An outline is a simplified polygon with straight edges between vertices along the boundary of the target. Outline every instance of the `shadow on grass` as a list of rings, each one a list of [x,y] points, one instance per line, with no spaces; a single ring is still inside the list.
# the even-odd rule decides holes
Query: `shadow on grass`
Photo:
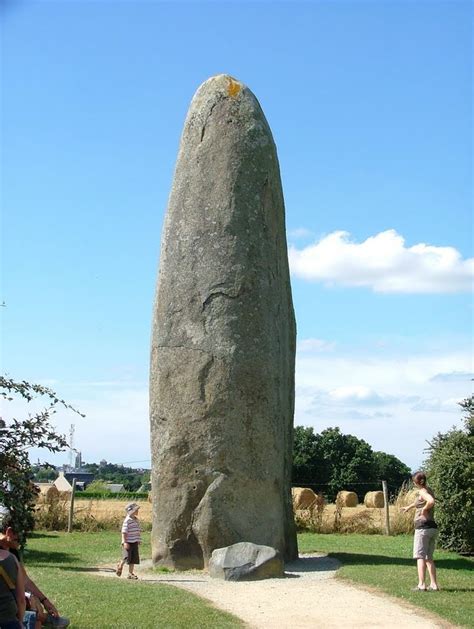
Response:
[[[62,570],[66,571],[79,572],[91,573],[98,572],[96,573],[109,572],[116,572],[111,569],[102,569],[97,567],[89,566],[77,566],[73,565],[72,566],[70,562],[66,565],[57,566]]]
[[[58,538],[60,536],[56,533],[52,532],[51,533],[47,532],[40,532],[42,533],[36,532],[34,532],[29,536],[31,540],[32,539],[54,538]]]
[[[410,566],[414,566],[417,560],[410,558],[398,557],[379,555],[356,553],[334,552],[329,556],[336,558],[344,565],[387,565]],[[435,563],[438,568],[445,570],[468,571],[472,571],[473,567],[473,562],[467,559],[457,557],[450,559],[437,559],[435,554]]]
[[[375,566],[380,565],[390,565],[413,566],[415,561],[414,559],[378,555],[338,552],[331,552],[329,556],[339,560],[344,566],[351,565],[371,565]]]
[[[435,554],[434,558],[436,566],[440,568],[446,569],[461,570],[467,570],[472,571],[474,568],[474,564],[471,560],[463,558],[443,559],[437,560]]]
[[[78,564],[81,560],[80,556],[75,554],[58,551],[44,551],[33,549],[28,549],[25,553],[25,561],[26,565],[57,567],[63,568],[66,564]]]

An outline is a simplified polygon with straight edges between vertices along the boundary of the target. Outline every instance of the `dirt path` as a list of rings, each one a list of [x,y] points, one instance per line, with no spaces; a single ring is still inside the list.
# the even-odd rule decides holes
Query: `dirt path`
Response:
[[[286,565],[285,578],[269,579],[253,582],[228,582],[210,578],[207,574],[199,572],[163,573],[150,572],[151,562],[145,562],[137,569],[140,579],[173,585],[190,591],[212,602],[215,607],[231,613],[243,620],[250,629],[310,629],[317,627],[334,628],[338,627],[400,629],[430,629],[455,627],[448,623],[434,619],[407,604],[400,604],[390,598],[361,589],[334,578],[339,565],[337,561],[322,554],[310,554]],[[108,566],[99,571],[99,575],[117,578],[112,567]]]

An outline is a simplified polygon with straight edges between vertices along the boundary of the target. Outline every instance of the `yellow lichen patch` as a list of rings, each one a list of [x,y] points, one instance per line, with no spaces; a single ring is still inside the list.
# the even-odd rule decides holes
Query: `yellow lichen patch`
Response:
[[[229,96],[234,97],[241,91],[242,85],[242,84],[236,81],[235,81],[230,77],[229,76],[228,94]]]

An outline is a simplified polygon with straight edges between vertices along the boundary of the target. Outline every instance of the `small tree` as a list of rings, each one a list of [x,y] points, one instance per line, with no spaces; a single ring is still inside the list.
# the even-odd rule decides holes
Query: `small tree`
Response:
[[[324,488],[329,500],[333,500],[338,492],[343,489],[355,491],[361,499],[365,492],[375,487],[382,479],[387,480],[391,489],[397,489],[410,475],[409,468],[392,455],[374,451],[367,442],[352,435],[344,435],[338,427],[325,429],[319,434],[314,433],[313,428],[296,426],[294,434],[292,481],[294,484]]]
[[[396,495],[403,485],[409,481],[411,476],[411,471],[409,467],[396,457],[393,455],[378,451],[374,451],[374,455],[378,479],[387,481],[388,486],[391,496]]]
[[[474,396],[463,400],[460,404],[466,414],[464,418],[464,429],[452,429],[445,433],[438,433],[429,444],[428,450],[429,454],[426,464],[430,484],[434,491],[437,501],[436,519],[439,527],[439,540],[443,548],[463,553],[472,553],[474,549]]]
[[[321,478],[320,471],[318,467],[321,461],[321,457],[319,452],[317,435],[315,435],[312,427],[296,426],[294,430],[293,453],[292,482],[299,485],[305,485],[324,482]]]
[[[21,546],[25,544],[28,533],[32,530],[34,523],[33,513],[37,490],[32,481],[33,474],[27,451],[33,447],[46,449],[50,452],[58,452],[66,449],[68,445],[64,436],[57,433],[55,428],[50,424],[50,419],[60,405],[81,415],[63,400],[59,399],[55,392],[41,385],[29,383],[25,381],[17,382],[0,375],[0,395],[4,401],[11,401],[19,398],[28,403],[38,396],[46,398],[48,406],[42,410],[21,420],[14,418],[10,420],[0,419],[0,503],[11,512],[13,526],[18,533]]]
[[[344,435],[337,427],[324,429],[320,435],[320,448],[327,467],[329,471],[328,490],[328,497],[333,500],[339,491],[344,489],[356,492],[360,500],[365,493],[371,489],[377,480],[376,467],[372,448],[367,442],[352,435]]]
[[[106,481],[100,479],[96,479],[87,485],[87,491],[89,492],[104,493],[111,493],[110,490],[107,485]]]

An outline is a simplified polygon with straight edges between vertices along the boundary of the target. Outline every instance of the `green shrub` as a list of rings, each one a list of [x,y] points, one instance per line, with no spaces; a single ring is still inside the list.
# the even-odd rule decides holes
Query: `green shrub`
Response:
[[[88,484],[86,491],[89,493],[91,492],[96,493],[108,494],[111,493],[109,488],[107,486],[106,482],[98,479],[97,479]]]
[[[436,513],[436,518],[439,528],[439,542],[443,548],[461,553],[470,554],[474,552],[474,440],[474,395],[459,404],[467,412],[464,429],[452,429],[446,433],[438,433],[429,446],[429,455],[426,465],[429,476],[429,483],[434,491],[437,502]]]
[[[147,500],[148,496],[148,492],[127,492],[113,493],[109,491],[105,492],[99,492],[84,490],[86,491],[78,492],[76,494],[76,498],[81,499],[93,499],[116,500],[125,500],[129,501],[138,500]]]

